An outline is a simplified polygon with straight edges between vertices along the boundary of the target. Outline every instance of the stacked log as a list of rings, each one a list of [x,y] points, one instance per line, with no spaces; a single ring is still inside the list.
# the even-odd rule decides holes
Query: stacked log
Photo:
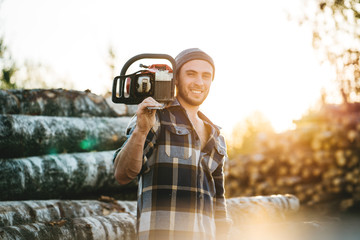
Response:
[[[0,202],[0,239],[112,239],[119,239],[130,240],[135,238],[136,214],[136,201],[119,201],[107,196],[102,196],[97,200],[54,200],[32,201],[18,201]],[[261,219],[261,223],[265,223],[264,216],[268,222],[284,222],[290,214],[296,212],[299,208],[299,201],[293,196],[289,195],[283,196],[278,195],[274,196],[265,196],[234,198],[227,200],[228,211],[235,227],[245,224],[249,224],[251,219]]]
[[[320,111],[310,114],[295,122],[297,129],[283,133],[265,137],[263,134],[259,139],[257,153],[252,155],[240,156],[229,161],[227,168],[227,183],[226,188],[228,197],[270,194],[279,194],[290,193],[298,197],[302,205],[323,211],[345,211],[360,202],[360,103],[345,105],[324,105]]]
[[[100,117],[84,118],[68,117],[33,116],[21,115],[0,115],[0,158],[7,158],[31,156],[36,156],[49,154],[110,150],[115,149],[120,146],[125,139],[125,130],[130,119],[129,117],[116,118]]]
[[[112,195],[122,199],[136,199],[136,180],[125,186],[120,186],[114,178],[114,171],[112,162],[115,150],[122,145],[125,140],[125,130],[132,114],[125,105],[114,105],[109,102],[109,98],[98,96],[89,92],[58,89],[35,89],[31,90],[0,90],[0,231],[0,239],[133,239],[135,232],[134,226],[136,209],[132,202],[120,201],[107,197],[101,197],[99,201],[91,199],[95,199],[102,195]],[[91,200],[45,200],[39,201],[36,199],[89,199]]]
[[[88,92],[70,91],[61,89],[49,90],[33,89],[35,90],[0,90],[0,151],[0,200],[26,200],[60,198],[77,199],[83,196],[91,196],[95,197],[101,194],[132,192],[122,195],[134,197],[136,193],[135,181],[125,187],[119,185],[113,177],[113,166],[112,161],[115,150],[122,145],[126,138],[125,133],[130,117],[123,116],[119,117],[115,110],[108,105],[105,98]]]
[[[0,239],[134,239],[135,227],[136,202],[126,200],[134,200],[136,193],[136,181],[121,187],[114,179],[112,162],[114,151],[125,141],[125,130],[130,118],[125,116],[134,114],[134,110],[123,106],[118,108],[111,104],[108,99],[86,92],[58,90],[18,90],[0,91]],[[245,224],[256,224],[268,222],[282,222],[299,209],[299,199],[293,195],[272,195],[274,196],[240,197],[227,200],[228,211],[236,229]],[[250,168],[239,168],[240,174],[231,167],[232,175],[257,186],[259,192],[265,193],[271,184],[290,185],[299,183],[299,178],[285,178],[289,171],[283,167],[278,174],[283,177],[283,183],[273,181],[268,177],[279,165],[276,157],[268,158],[262,153],[247,160]],[[338,153],[338,164],[344,164],[341,157],[349,155],[345,151],[344,154]],[[346,175],[346,179],[352,179],[357,176],[357,172]],[[244,177],[248,171],[243,169],[251,169],[251,178]],[[261,163],[265,163],[259,171],[256,166]],[[113,196],[117,193],[117,199],[107,196]],[[335,184],[342,185],[341,179]],[[234,236],[239,236],[235,230]]]
[[[32,115],[53,116],[76,117],[99,117],[103,116],[112,117],[130,115],[134,114],[128,111],[128,106],[119,104],[115,105],[110,103],[110,96],[105,98],[92,93],[89,91],[81,91],[58,89],[30,89],[32,90],[25,89],[21,90],[15,89],[9,90],[0,90],[0,114],[15,114]]]
[[[300,207],[300,203],[298,199],[293,195],[287,194],[282,195],[259,196],[251,197],[236,197],[227,199],[227,207],[229,216],[235,226],[240,226],[244,224],[257,224],[273,222],[281,222],[287,220],[297,213]]]
[[[16,201],[4,201],[0,202],[0,226],[1,228],[5,227],[30,224],[38,222],[44,223],[47,222],[55,222],[63,220],[61,219],[78,218],[83,218],[93,216],[106,216],[115,213],[127,213],[135,217],[136,215],[136,202],[132,201],[118,201],[113,198],[105,196],[101,196],[98,200],[38,200]]]
[[[102,151],[100,152],[77,153],[67,154],[56,154],[22,158],[6,159],[0,160],[0,185],[1,193],[0,200],[48,199],[57,198],[66,198],[71,199],[83,197],[87,195],[94,195],[121,192],[130,187],[136,189],[135,181],[125,187],[118,184],[114,178],[113,172],[114,172],[112,160],[115,151]],[[135,193],[131,194],[134,198]]]
[[[134,225],[135,219],[126,213],[113,213],[107,216],[95,216],[80,218],[66,219],[45,223],[38,222],[25,225],[5,227],[0,229],[0,238],[9,240],[16,239],[95,239],[109,239],[114,240],[119,239],[130,240],[135,238],[135,230]]]

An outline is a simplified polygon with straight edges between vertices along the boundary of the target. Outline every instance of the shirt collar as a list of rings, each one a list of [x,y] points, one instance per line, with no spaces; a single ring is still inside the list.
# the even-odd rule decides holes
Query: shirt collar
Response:
[[[206,122],[214,128],[217,134],[217,135],[221,135],[220,134],[221,127],[214,124],[200,111],[198,111],[198,115],[202,120]],[[179,107],[183,108],[177,98],[175,97],[176,98],[165,107],[166,108],[175,107]]]
[[[181,106],[177,98],[174,98],[174,100],[168,103],[165,108],[173,107],[177,106]]]

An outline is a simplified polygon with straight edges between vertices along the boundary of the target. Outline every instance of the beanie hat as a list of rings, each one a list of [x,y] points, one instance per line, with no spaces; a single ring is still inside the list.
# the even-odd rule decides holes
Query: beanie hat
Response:
[[[191,61],[192,60],[202,60],[206,61],[210,63],[213,69],[213,78],[214,80],[215,71],[215,67],[213,59],[207,54],[198,48],[192,48],[184,50],[177,55],[175,59],[177,72],[176,74],[178,75],[182,66],[187,62]]]

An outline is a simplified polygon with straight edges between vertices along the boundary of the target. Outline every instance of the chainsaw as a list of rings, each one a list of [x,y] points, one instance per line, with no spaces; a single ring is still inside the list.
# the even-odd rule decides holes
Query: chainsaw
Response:
[[[166,54],[140,54],[133,57],[126,62],[121,70],[120,75],[115,77],[113,81],[112,100],[115,103],[122,103],[131,105],[141,103],[146,97],[152,97],[160,103],[166,104],[174,99],[175,79],[176,64],[174,59],[170,56]],[[131,74],[126,74],[126,72],[133,63],[142,59],[163,59],[167,60],[172,64],[172,68],[165,64],[140,65],[142,69]]]

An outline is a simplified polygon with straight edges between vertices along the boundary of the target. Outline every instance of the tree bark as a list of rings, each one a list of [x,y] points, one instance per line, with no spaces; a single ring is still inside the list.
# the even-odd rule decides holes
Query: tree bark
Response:
[[[127,213],[113,213],[106,216],[94,216],[88,217],[63,219],[59,221],[43,223],[38,222],[25,225],[12,226],[0,228],[0,239],[14,240],[21,239],[69,239],[86,240],[90,239],[99,240],[116,240],[118,239],[131,240],[135,238],[135,218],[131,215]]]
[[[51,155],[14,159],[0,160],[0,200],[18,200],[39,199],[66,198],[70,199],[99,194],[109,194],[112,192],[122,192],[134,195],[135,182],[133,182],[125,186],[120,186],[114,178],[113,160],[114,151],[105,151],[103,152],[95,152],[67,154]],[[134,188],[131,190],[124,190],[130,187]]]
[[[231,198],[227,199],[227,206],[228,212],[235,225],[236,225],[265,222],[269,221],[282,221],[286,219],[286,216],[289,216],[298,211],[300,207],[300,203],[298,199],[293,195],[288,194],[284,195],[277,195],[266,196],[246,197],[241,197]]]
[[[108,104],[104,97],[85,91],[81,91],[58,89],[39,89],[21,90],[15,89],[13,90],[0,90],[0,114],[15,114],[34,115],[55,116],[78,117],[89,117],[93,116],[100,117],[113,117],[122,116],[127,114],[127,109],[125,105],[123,106],[124,111],[118,111]]]
[[[115,149],[121,146],[125,139],[125,131],[130,119],[129,117],[113,118],[97,118],[99,117],[89,118],[54,117],[40,116],[10,115],[0,115],[0,158],[9,158],[61,153],[110,150]]]
[[[134,239],[135,235],[135,227],[136,201],[117,201],[111,198],[104,197],[98,201],[91,201],[87,200],[79,201],[66,201],[58,200],[38,201],[0,202],[0,238],[9,239],[17,239],[21,238],[30,239]],[[254,223],[253,219],[262,219],[262,223],[266,221],[275,222],[284,220],[286,215],[297,211],[299,207],[299,202],[296,197],[289,195],[274,195],[272,196],[246,197],[227,199],[227,205],[230,218],[232,218],[235,226],[242,226],[244,223],[249,224]]]
[[[125,212],[135,217],[136,217],[136,201],[119,201],[109,198],[111,201],[104,201],[105,197],[98,200],[47,200],[15,201],[4,201],[0,202],[0,227],[4,227],[30,224],[38,222],[53,222],[60,221],[65,218],[81,218],[95,216],[106,216],[112,213],[118,213]]]

